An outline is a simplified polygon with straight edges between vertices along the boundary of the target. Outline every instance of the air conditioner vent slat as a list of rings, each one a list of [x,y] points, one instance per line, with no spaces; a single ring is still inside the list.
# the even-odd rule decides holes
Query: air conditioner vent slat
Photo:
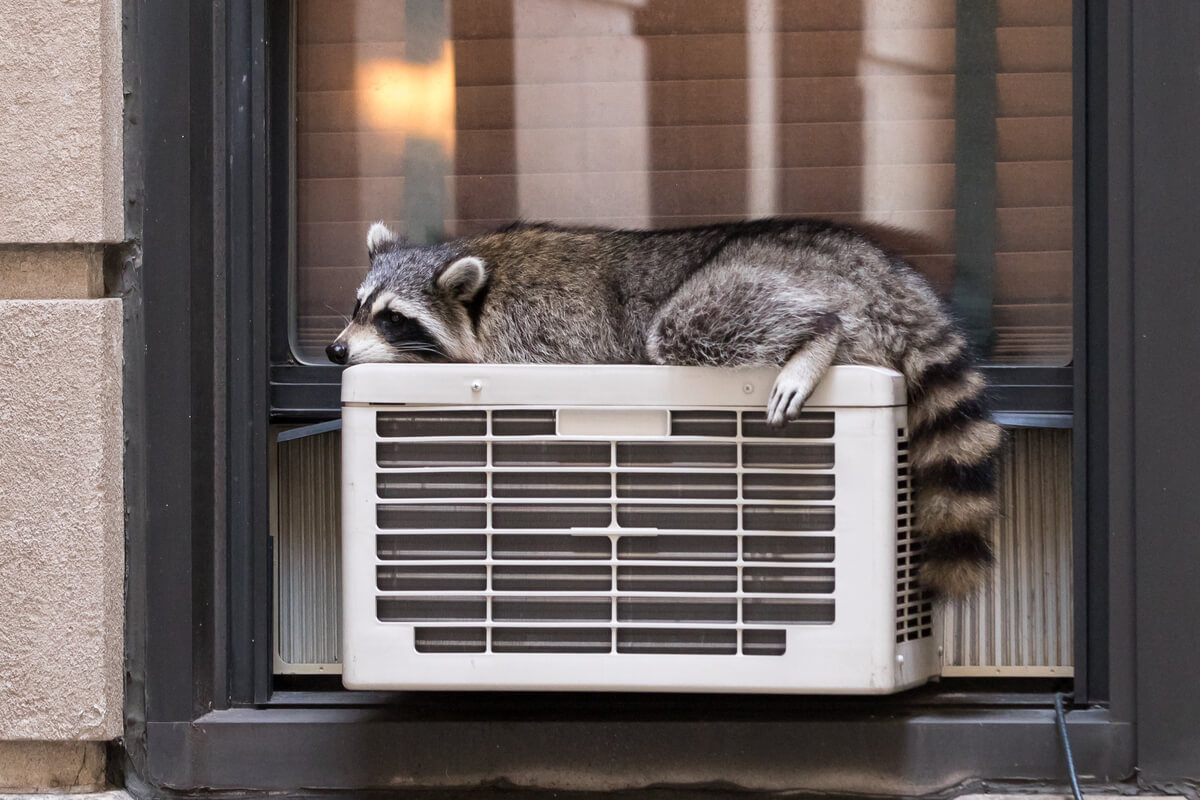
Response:
[[[616,493],[619,498],[683,499],[735,499],[738,495],[738,479],[736,474],[730,473],[618,473],[616,480]]]
[[[736,560],[738,556],[738,541],[736,536],[674,534],[650,537],[634,536],[622,536],[617,541],[617,558],[627,560],[688,560],[693,561]]]
[[[364,648],[345,663],[347,685],[365,688],[614,688],[870,692],[917,685],[936,672],[931,610],[915,581],[921,543],[914,537],[899,375],[870,368],[837,367],[829,374],[846,376],[843,388],[820,387],[798,419],[778,429],[767,425],[763,408],[775,374],[642,366],[615,383],[602,378],[610,368],[437,365],[384,367],[381,376],[406,371],[367,393],[354,382],[377,371],[355,367],[344,373],[344,391],[355,400],[343,412],[347,490],[345,551],[347,628]],[[572,378],[560,388],[540,376],[561,374]]]
[[[548,441],[528,441],[496,442],[492,445],[493,463],[497,466],[530,466],[534,467],[555,466],[609,466],[611,459],[611,447],[605,442],[567,441],[546,440]]]
[[[468,621],[486,621],[487,599],[479,596],[398,597],[394,596],[380,596],[377,601],[377,616],[380,621],[389,622]]]
[[[699,592],[720,593],[737,591],[737,570],[733,568],[715,567],[677,567],[665,566],[657,567],[621,566],[617,574],[617,587],[620,592]]]
[[[579,504],[531,505],[517,504],[493,505],[492,514],[492,524],[497,529],[548,529],[601,528],[608,527],[612,519],[612,508],[608,505]]]
[[[832,561],[835,556],[835,539],[831,536],[790,536],[748,535],[743,538],[743,559],[747,561]]]
[[[833,600],[789,600],[770,598],[754,598],[743,601],[743,618],[746,622],[759,623],[830,624],[835,621],[835,606]]]
[[[388,468],[417,467],[450,467],[483,466],[487,463],[487,445],[483,442],[466,441],[432,442],[408,441],[382,441],[376,447],[376,462],[378,466]]]
[[[732,655],[737,653],[737,634],[735,630],[721,629],[649,629],[627,628],[618,631],[617,642],[617,652],[622,653],[663,654]]]
[[[415,560],[457,559],[483,559],[487,553],[487,537],[483,534],[454,534],[385,534],[377,537],[376,555],[378,559],[394,561]]]
[[[696,622],[731,623],[737,622],[738,612],[738,603],[734,600],[703,598],[622,597],[617,601],[618,620],[625,622]]]
[[[773,505],[748,505],[743,508],[743,526],[744,530],[763,531],[797,531],[804,532],[833,531],[835,524],[835,511],[833,507],[812,506],[814,507]]]
[[[736,467],[738,446],[732,443],[671,443],[649,442],[621,442],[616,445],[617,466],[688,467]]]
[[[785,438],[828,439],[833,438],[835,431],[835,414],[831,412],[802,412],[798,419],[789,422],[780,429],[767,426],[765,412],[747,412],[743,414],[742,433],[745,438],[765,438],[774,439]]]
[[[380,438],[419,437],[442,437],[451,436],[474,437],[485,435],[487,431],[487,414],[483,411],[425,411],[406,410],[402,411],[382,411],[377,414],[376,432]]]
[[[377,524],[379,528],[389,530],[464,529],[485,528],[487,519],[487,507],[483,504],[462,504],[384,505],[380,504],[377,510]]]
[[[487,475],[483,472],[429,472],[427,473],[378,473],[376,486],[378,497],[386,499],[421,499],[487,497]]]
[[[832,594],[835,587],[835,571],[831,568],[812,568],[748,567],[743,570],[742,577],[743,591],[749,593],[791,593],[814,594]]]
[[[444,627],[446,628],[416,627],[414,640],[415,648],[419,653],[481,653],[486,651],[486,628]]]
[[[617,505],[616,509],[618,525],[625,528],[656,528],[662,530],[737,530],[738,511],[736,506],[668,505]]]
[[[492,412],[492,434],[498,437],[505,436],[553,436],[556,431],[556,416],[554,410],[542,409],[516,409],[514,410],[496,410]]]
[[[498,565],[492,568],[492,587],[498,590],[526,592],[533,591],[610,591],[612,582],[612,569],[608,566],[540,566],[522,565],[516,566]]]
[[[743,463],[747,466],[769,467],[782,469],[805,467],[812,469],[831,469],[834,465],[834,446],[830,444],[811,444],[754,442],[743,445]]]
[[[671,416],[671,436],[706,437],[736,437],[738,428],[736,411],[702,410],[700,411],[672,411]]]
[[[494,559],[521,559],[525,560],[576,559],[609,560],[612,550],[612,544],[610,538],[603,536],[595,536],[548,534],[497,534],[492,537],[492,554]]]
[[[743,631],[742,646],[745,655],[763,655],[772,656],[783,655],[786,651],[787,639],[785,630],[777,629],[748,629]]]
[[[606,597],[550,596],[497,596],[492,599],[492,618],[498,622],[544,621],[557,622],[610,622],[612,614],[612,602]]]
[[[377,569],[377,587],[384,591],[441,591],[448,592],[481,591],[487,588],[487,567],[459,565],[449,567],[436,565],[408,566],[385,565]]]
[[[611,649],[611,630],[607,628],[516,628],[498,627],[492,630],[492,651],[498,653],[608,653]]]
[[[746,473],[742,475],[742,490],[744,498],[751,500],[832,500],[835,495],[835,483],[834,476],[830,474],[811,474],[788,472],[771,472],[769,473]]]
[[[497,498],[541,497],[546,498],[580,498],[609,497],[611,492],[611,477],[608,473],[578,472],[495,472],[492,476],[492,495]]]

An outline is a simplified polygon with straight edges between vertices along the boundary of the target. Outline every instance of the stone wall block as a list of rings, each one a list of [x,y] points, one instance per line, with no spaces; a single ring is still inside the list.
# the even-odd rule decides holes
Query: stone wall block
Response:
[[[124,538],[123,528],[122,311],[120,300],[0,300],[0,740],[104,740],[122,734],[123,574]]]

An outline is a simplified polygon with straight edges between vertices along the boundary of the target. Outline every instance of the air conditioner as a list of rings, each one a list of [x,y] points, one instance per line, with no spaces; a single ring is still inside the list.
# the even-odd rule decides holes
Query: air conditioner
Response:
[[[776,371],[646,366],[360,365],[344,371],[342,387],[342,682],[351,689],[664,691],[881,694],[921,684],[940,672],[932,604],[914,581],[921,543],[913,537],[903,382],[890,370],[858,366],[834,367],[813,394],[800,418],[779,431],[766,426],[763,412]]]

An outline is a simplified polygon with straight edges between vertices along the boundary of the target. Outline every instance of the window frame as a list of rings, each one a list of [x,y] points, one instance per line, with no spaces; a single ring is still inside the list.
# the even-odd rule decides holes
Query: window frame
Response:
[[[781,698],[602,695],[530,695],[301,693],[271,691],[271,555],[266,531],[268,430],[271,418],[318,419],[336,382],[336,370],[269,363],[278,346],[269,263],[284,251],[277,200],[288,193],[270,159],[281,110],[268,102],[274,44],[286,33],[277,2],[163,4],[150,0],[126,0],[126,76],[132,99],[126,122],[131,231],[142,247],[126,298],[127,673],[125,759],[128,784],[143,793],[216,789],[304,790],[395,786],[398,752],[406,786],[444,786],[448,775],[468,784],[496,779],[544,787],[569,770],[611,789],[640,785],[650,776],[695,774],[749,787],[860,791],[941,789],[969,773],[983,779],[1064,780],[1049,691],[931,690],[887,698]],[[1168,433],[1147,424],[1153,413],[1187,413],[1186,397],[1155,393],[1156,409],[1139,408],[1137,375],[1147,372],[1195,389],[1195,376],[1175,376],[1167,353],[1134,343],[1145,335],[1173,336],[1148,308],[1200,301],[1200,287],[1141,283],[1134,314],[1134,234],[1166,236],[1165,250],[1195,231],[1169,231],[1154,213],[1180,198],[1165,193],[1135,209],[1133,153],[1166,173],[1153,139],[1164,127],[1132,128],[1132,98],[1140,95],[1143,114],[1165,125],[1177,117],[1196,124],[1194,109],[1165,101],[1185,84],[1133,69],[1155,37],[1180,21],[1127,0],[1074,0],[1076,49],[1075,360],[1052,391],[1072,396],[1075,428],[1076,661],[1075,700],[1068,724],[1079,772],[1117,782],[1155,753],[1135,741],[1135,731],[1198,730],[1179,697],[1181,676],[1200,646],[1170,636],[1170,602],[1196,609],[1196,600],[1145,579],[1146,560],[1200,560],[1200,536],[1177,542],[1147,525],[1164,520],[1150,492],[1133,481],[1134,469],[1161,471],[1183,463]],[[1031,368],[1000,368],[1000,386],[1034,386]],[[1169,512],[1200,519],[1200,499],[1193,494]],[[597,764],[594,742],[623,742]],[[872,776],[861,770],[864,747],[872,749]],[[1059,415],[1063,409],[1027,402],[1026,408]]]
[[[273,196],[289,200],[274,205],[272,211],[275,230],[289,230],[288,240],[273,246],[270,275],[270,307],[274,310],[287,309],[287,313],[273,315],[270,332],[271,357],[269,402],[272,420],[283,423],[316,422],[337,418],[340,413],[340,376],[343,366],[305,363],[296,357],[293,350],[295,317],[291,308],[296,280],[292,202],[294,195],[294,73],[292,61],[295,30],[288,13],[288,3],[280,3],[279,35],[286,34],[292,42],[283,57],[274,59],[267,77],[272,110],[288,107],[288,115],[272,127],[272,175],[288,174],[288,186],[278,186]],[[991,365],[984,367],[998,420],[1007,426],[1070,428],[1072,416],[1072,363],[1062,366],[1026,365]],[[980,135],[980,121],[994,115],[995,92],[980,91],[995,63],[994,48],[980,46],[986,39],[985,23],[996,15],[993,7],[991,13],[971,14],[978,24],[956,31],[957,45],[973,54],[966,85],[956,96],[965,109],[958,124],[965,130],[959,141]],[[969,194],[963,204],[968,209],[979,204],[980,194],[994,194],[994,183],[979,190],[974,179],[957,187],[958,192]],[[973,213],[964,227],[990,239],[994,238],[994,213],[986,220]],[[978,147],[969,147],[964,158],[973,164],[981,158]],[[1079,200],[1080,184],[1076,170],[1074,196]],[[962,103],[965,96],[974,102]]]

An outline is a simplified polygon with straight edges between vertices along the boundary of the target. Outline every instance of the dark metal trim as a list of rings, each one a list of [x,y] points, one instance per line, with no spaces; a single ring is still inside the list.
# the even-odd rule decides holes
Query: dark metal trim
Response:
[[[221,387],[226,398],[228,419],[226,461],[228,496],[228,535],[229,703],[263,702],[269,697],[272,665],[271,574],[268,529],[267,349],[268,345],[267,262],[271,233],[268,209],[268,143],[266,67],[267,52],[266,9],[262,3],[230,3],[225,13],[227,88],[224,139],[227,150],[224,219],[227,242],[227,372]]]
[[[144,268],[140,270],[141,320],[131,319],[131,335],[145,344],[135,366],[143,379],[125,396],[137,425],[127,431],[144,483],[144,509],[131,509],[130,549],[131,577],[128,613],[132,631],[145,637],[130,646],[131,727],[137,730],[141,722],[188,721],[209,710],[212,685],[211,617],[206,603],[193,594],[212,558],[192,532],[212,530],[213,450],[212,272],[212,108],[195,102],[197,95],[211,97],[212,11],[195,4],[185,7],[140,0],[130,4],[129,17],[137,19],[127,44],[135,54],[142,113],[140,135],[126,145],[142,150],[142,249]],[[135,742],[129,751],[137,753],[144,742]]]
[[[1092,308],[1089,329],[1099,350],[1092,357],[1089,399],[1099,404],[1091,412],[1094,447],[1089,453],[1089,464],[1095,483],[1089,483],[1089,521],[1089,594],[1098,604],[1088,609],[1102,614],[1098,635],[1089,638],[1089,663],[1105,670],[1106,684],[1096,684],[1117,719],[1135,720],[1137,630],[1135,623],[1136,596],[1134,580],[1136,515],[1134,502],[1133,415],[1135,409],[1134,312],[1132,301],[1135,278],[1133,255],[1133,113],[1132,35],[1135,8],[1146,5],[1135,0],[1109,0],[1098,5],[1105,31],[1102,54],[1105,61],[1099,95],[1097,155],[1103,159],[1102,182],[1090,198],[1098,203],[1089,216],[1089,249],[1089,265],[1100,264],[1090,277],[1098,284],[1091,290],[1099,308]]]
[[[1098,165],[1091,141],[1093,128],[1099,126],[1101,120],[1092,108],[1092,94],[1099,82],[1097,58],[1102,31],[1096,24],[1096,10],[1085,0],[1072,0],[1073,22],[1072,49],[1074,106],[1072,138],[1073,168],[1073,287],[1073,356],[1073,419],[1080,432],[1072,438],[1072,541],[1074,593],[1073,618],[1074,647],[1073,652],[1075,697],[1084,701],[1092,697],[1093,679],[1089,640],[1099,631],[1093,625],[1089,555],[1092,551],[1089,541],[1089,412],[1088,408],[1089,354],[1099,346],[1088,333],[1094,302],[1088,295],[1093,282],[1088,273],[1089,245],[1088,208],[1098,208],[1092,195],[1098,182],[1088,175]]]
[[[296,428],[290,428],[279,433],[276,438],[276,443],[282,443],[334,431],[340,431],[343,421],[339,418],[319,423],[311,424]]]
[[[265,72],[267,99],[268,170],[271,232],[268,254],[269,262],[270,364],[297,364],[291,348],[293,322],[291,310],[295,279],[293,258],[294,226],[294,174],[295,130],[293,42],[294,36],[292,0],[276,0],[266,3],[268,35],[273,46],[269,48]]]
[[[1193,156],[1200,126],[1200,3],[1133,3],[1130,47],[1132,136],[1130,141],[1131,187],[1130,263],[1137,278],[1129,293],[1131,334],[1128,340],[1131,373],[1131,459],[1125,464],[1136,535],[1130,556],[1114,545],[1112,552],[1126,570],[1133,566],[1131,610],[1139,646],[1127,649],[1134,675],[1139,769],[1150,780],[1200,779],[1200,682],[1196,679],[1200,657],[1200,594],[1196,590],[1196,566],[1200,561],[1200,494],[1196,490],[1197,447],[1200,443],[1200,421],[1195,404],[1200,388],[1200,332],[1197,325],[1200,285],[1195,272],[1200,260],[1200,162]]]
[[[693,703],[686,712],[608,699],[611,712],[580,709],[544,714],[533,708],[517,717],[493,718],[473,710],[469,699],[453,707],[416,715],[402,707],[234,710],[210,713],[192,723],[156,724],[150,730],[156,781],[165,788],[223,790],[251,788],[274,791],[382,788],[466,788],[493,785],[523,787],[602,790],[717,785],[751,790],[862,793],[884,796],[929,794],[971,779],[1062,782],[1065,766],[1050,709],[899,711],[862,716],[810,714],[795,716],[772,699],[754,705],[753,698],[739,698],[739,708],[754,707],[730,717],[713,712],[708,701]],[[1110,783],[1131,773],[1131,725],[1113,722],[1104,711],[1074,711],[1067,718],[1077,769],[1097,783]],[[247,757],[270,748],[271,758]]]
[[[1116,719],[1133,720],[1134,655],[1133,532],[1132,416],[1134,407],[1133,318],[1132,210],[1130,145],[1132,140],[1130,34],[1132,26],[1131,0],[1110,0],[1085,3],[1086,50],[1085,131],[1078,132],[1085,142],[1086,220],[1082,232],[1088,268],[1079,272],[1077,338],[1084,350],[1075,360],[1081,375],[1076,391],[1077,410],[1087,421],[1085,435],[1077,438],[1076,577],[1085,588],[1085,601],[1076,605],[1077,620],[1083,627],[1077,635],[1077,657],[1084,668],[1079,699],[1108,703]]]

